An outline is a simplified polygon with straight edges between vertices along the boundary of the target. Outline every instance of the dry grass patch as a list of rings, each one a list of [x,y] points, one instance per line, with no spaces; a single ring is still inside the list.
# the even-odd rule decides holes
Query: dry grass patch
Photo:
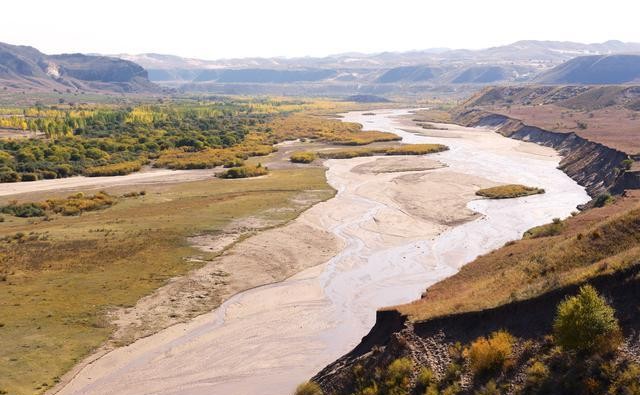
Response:
[[[530,187],[518,184],[508,184],[489,188],[481,189],[476,192],[476,195],[493,199],[503,199],[514,198],[533,195],[538,194],[542,194],[546,192],[543,188]]]

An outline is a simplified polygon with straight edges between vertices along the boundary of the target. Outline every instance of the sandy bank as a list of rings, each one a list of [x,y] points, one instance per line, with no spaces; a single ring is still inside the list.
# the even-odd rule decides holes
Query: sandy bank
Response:
[[[214,170],[210,169],[198,170],[180,170],[158,169],[150,169],[148,170],[121,176],[97,177],[92,177],[78,176],[60,179],[41,180],[30,182],[8,183],[2,183],[0,186],[0,196],[6,196],[38,192],[63,190],[72,190],[80,188],[95,189],[118,186],[158,184],[194,181],[210,178],[214,176]]]

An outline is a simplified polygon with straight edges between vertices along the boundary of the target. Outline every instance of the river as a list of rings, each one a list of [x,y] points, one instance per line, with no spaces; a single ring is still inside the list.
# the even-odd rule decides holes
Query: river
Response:
[[[343,120],[362,123],[365,129],[388,131],[400,135],[406,143],[441,143],[449,146],[450,150],[427,157],[441,163],[437,169],[416,171],[370,173],[355,171],[380,158],[362,158],[327,161],[327,179],[338,192],[334,198],[312,207],[295,221],[307,221],[332,232],[344,242],[344,249],[329,262],[300,273],[283,282],[253,289],[234,296],[213,312],[113,351],[84,368],[60,393],[67,394],[240,394],[282,395],[292,392],[295,386],[354,347],[373,325],[376,309],[417,299],[427,286],[456,273],[461,266],[478,256],[521,236],[527,229],[570,214],[578,205],[590,200],[585,191],[557,168],[560,158],[552,149],[506,138],[491,131],[445,125],[449,130],[424,131],[402,118],[410,110],[381,110],[372,115],[356,112],[344,114]],[[545,194],[510,200],[485,200],[472,197],[476,188],[497,183],[518,183],[545,188]],[[402,157],[393,161],[417,161],[417,157]],[[481,214],[471,218],[472,211]]]

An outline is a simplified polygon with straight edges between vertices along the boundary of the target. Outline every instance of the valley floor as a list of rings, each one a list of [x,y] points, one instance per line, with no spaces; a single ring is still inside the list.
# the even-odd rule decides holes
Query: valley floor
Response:
[[[64,394],[179,394],[283,394],[356,345],[374,323],[376,308],[416,300],[425,287],[453,274],[463,265],[476,257],[521,236],[526,229],[548,222],[555,217],[565,217],[588,198],[583,189],[556,168],[560,158],[553,150],[505,138],[487,130],[470,129],[451,125],[437,125],[439,130],[425,130],[412,124],[408,110],[378,111],[372,116],[357,112],[345,114],[344,120],[363,123],[364,128],[395,132],[408,143],[443,143],[450,147],[449,151],[422,157],[371,157],[326,161],[328,182],[339,192],[334,198],[314,206],[286,226],[267,230],[238,243],[213,262],[231,268],[265,265],[283,276],[287,273],[300,272],[284,281],[252,289],[233,296],[214,311],[107,353],[81,369],[59,393]],[[519,183],[546,189],[547,194],[502,201],[478,200],[474,194],[479,189],[503,183]],[[253,271],[247,283],[260,280],[259,271]],[[207,271],[212,267],[206,264],[201,270]]]

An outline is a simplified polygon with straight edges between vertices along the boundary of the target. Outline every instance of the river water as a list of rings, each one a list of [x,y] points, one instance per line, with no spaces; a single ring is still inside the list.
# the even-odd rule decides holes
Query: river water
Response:
[[[376,308],[413,301],[429,285],[455,273],[465,263],[520,236],[527,229],[570,214],[580,204],[589,200],[585,190],[556,168],[561,158],[551,150],[500,136],[493,132],[450,125],[448,131],[432,131],[428,137],[409,127],[398,117],[409,114],[409,110],[383,110],[371,115],[355,112],[344,114],[343,120],[362,123],[365,128],[397,133],[408,143],[444,143],[450,150],[429,156],[448,167],[429,171],[461,176],[460,184],[476,177],[499,183],[518,183],[545,188],[546,194],[510,200],[471,200],[466,207],[481,214],[477,219],[457,226],[443,226],[409,215],[406,210],[384,194],[398,174],[356,175],[351,169],[375,158],[327,161],[327,179],[338,192],[335,198],[310,208],[299,219],[327,229],[344,241],[345,248],[326,264],[305,271],[283,282],[254,289],[234,296],[212,313],[201,316],[186,324],[178,325],[110,353],[85,368],[60,392],[66,394],[241,394],[281,395],[291,393],[297,384],[307,379],[326,365],[352,349],[374,324]],[[445,193],[441,191],[425,189],[421,193]],[[432,210],[445,209],[434,203]],[[449,196],[454,200],[455,187]]]

